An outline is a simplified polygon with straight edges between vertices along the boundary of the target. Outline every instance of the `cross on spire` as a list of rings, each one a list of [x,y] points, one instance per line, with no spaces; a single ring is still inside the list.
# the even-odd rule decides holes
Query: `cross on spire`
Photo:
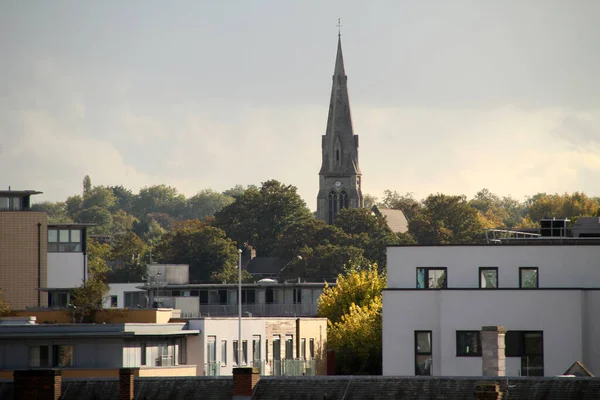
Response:
[[[338,18],[338,22],[336,26],[337,26],[338,30],[338,37],[341,37],[341,28],[343,25],[341,23],[341,18]]]

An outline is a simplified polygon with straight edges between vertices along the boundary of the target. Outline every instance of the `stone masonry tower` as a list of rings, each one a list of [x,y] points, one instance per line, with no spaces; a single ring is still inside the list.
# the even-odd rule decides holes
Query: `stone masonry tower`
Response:
[[[332,223],[338,211],[343,208],[363,208],[363,198],[361,190],[361,173],[358,160],[358,135],[354,135],[353,131],[347,85],[347,77],[345,73],[340,36],[338,35],[337,53],[334,71],[326,134],[322,136],[322,164],[319,174],[319,192],[317,198],[317,218],[328,223]]]

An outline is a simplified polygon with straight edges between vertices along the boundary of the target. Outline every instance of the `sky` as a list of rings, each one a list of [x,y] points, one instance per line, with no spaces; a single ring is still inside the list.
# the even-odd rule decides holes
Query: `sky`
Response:
[[[309,207],[315,210],[321,155],[321,137],[325,132],[337,40],[337,17],[342,17],[342,41],[355,133],[360,136],[359,160],[363,176],[363,193],[381,198],[386,188],[423,198],[432,193],[465,194],[470,198],[482,188],[521,200],[534,193],[583,191],[592,196],[600,195],[597,179],[600,175],[600,34],[598,1],[513,0],[499,1],[464,0],[378,1],[267,0],[187,1],[128,0],[88,1],[0,0],[0,188],[43,190],[37,201],[58,201],[81,191],[82,177],[90,174],[93,185],[122,185],[135,191],[155,183],[173,186],[188,197],[208,187],[221,192],[237,184],[258,184],[272,178],[295,186]]]

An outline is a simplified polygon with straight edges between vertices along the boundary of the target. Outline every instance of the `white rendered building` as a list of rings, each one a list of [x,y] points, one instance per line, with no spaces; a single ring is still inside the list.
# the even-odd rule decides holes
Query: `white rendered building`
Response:
[[[531,375],[555,376],[563,373],[576,361],[580,361],[594,374],[600,374],[600,286],[600,247],[596,239],[575,242],[566,238],[561,245],[541,239],[489,245],[409,246],[387,247],[387,287],[383,294],[383,375],[478,376],[482,374],[480,329],[484,326],[503,325],[506,329],[506,376]]]

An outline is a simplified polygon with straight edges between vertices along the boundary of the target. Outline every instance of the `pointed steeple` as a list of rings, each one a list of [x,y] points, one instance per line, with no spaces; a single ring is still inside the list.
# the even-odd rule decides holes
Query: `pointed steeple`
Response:
[[[341,37],[342,36],[338,35],[338,41],[337,50],[336,61],[334,71],[334,76],[346,76],[345,71],[343,57],[341,43]]]
[[[324,148],[323,161],[321,169],[321,173],[349,173],[360,174],[360,170],[358,164],[358,137],[354,135],[353,130],[346,76],[341,43],[341,36],[338,34],[338,40],[328,117],[326,132],[324,139]]]

